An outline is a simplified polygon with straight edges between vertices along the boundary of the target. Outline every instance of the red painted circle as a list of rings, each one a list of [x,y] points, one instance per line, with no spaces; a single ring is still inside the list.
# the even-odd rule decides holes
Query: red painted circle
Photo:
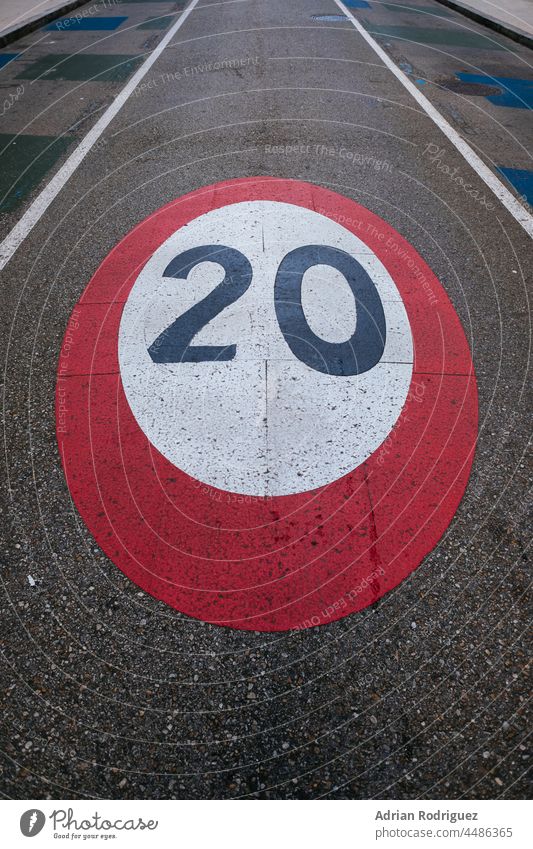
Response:
[[[142,222],[115,247],[96,272],[71,315],[60,353],[56,397],[57,438],[68,486],[81,516],[105,553],[138,586],[179,611],[202,620],[241,629],[276,631],[323,624],[368,606],[401,582],[435,546],[453,518],[466,485],[474,455],[477,432],[477,391],[472,361],[462,326],[442,286],[415,250],[387,223],[357,203],[326,189],[297,181],[258,177],[231,181],[206,187],[173,201]],[[410,392],[399,419],[385,442],[358,468],[329,485],[308,492],[267,498],[240,496],[205,486],[171,464],[151,445],[133,417],[122,387],[118,361],[118,330],[123,307],[142,267],[158,247],[180,227],[210,210],[247,200],[279,201],[318,210],[357,235],[371,248],[393,278],[409,315],[415,356]]]

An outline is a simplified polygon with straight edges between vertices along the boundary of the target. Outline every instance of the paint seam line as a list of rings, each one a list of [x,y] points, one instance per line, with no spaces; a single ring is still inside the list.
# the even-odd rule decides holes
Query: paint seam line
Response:
[[[111,122],[116,116],[141,81],[194,9],[199,0],[192,0],[188,6],[141,66],[130,79],[100,118],[87,134],[53,177],[35,199],[0,245],[0,272],[5,267],[19,247],[42,217],[45,212]]]
[[[438,127],[492,192],[529,236],[533,238],[533,217],[495,175],[464,139],[398,67],[343,3],[342,0],[333,0],[346,16],[361,36],[399,81],[407,90],[427,115]]]

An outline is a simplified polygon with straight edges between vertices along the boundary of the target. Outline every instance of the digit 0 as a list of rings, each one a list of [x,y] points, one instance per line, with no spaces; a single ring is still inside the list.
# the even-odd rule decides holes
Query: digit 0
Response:
[[[382,357],[386,338],[386,322],[380,297],[374,284],[364,268],[347,252],[333,247],[313,245],[298,248],[288,253],[281,262],[276,277],[274,294],[277,319],[285,340],[296,357],[315,370],[329,374],[341,376],[362,374],[375,366]],[[320,338],[309,327],[302,305],[302,283],[305,272],[315,265],[326,265],[334,268],[342,273],[349,285],[356,301],[356,326],[350,339],[341,343],[331,343]]]

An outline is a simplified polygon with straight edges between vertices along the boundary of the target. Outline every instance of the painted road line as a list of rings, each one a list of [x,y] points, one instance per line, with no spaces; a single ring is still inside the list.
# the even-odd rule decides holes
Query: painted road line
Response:
[[[160,600],[191,617],[240,629],[274,631],[309,627],[338,619],[372,604],[411,573],[432,550],[452,520],[467,483],[477,438],[477,389],[470,352],[461,324],[442,286],[414,249],[386,222],[357,203],[330,190],[295,180],[258,177],[221,182],[176,199],[144,220],[113,249],[89,283],[69,320],[58,362],[56,408],[58,446],[72,499],[101,549],[133,582]]]
[[[182,13],[174,25],[164,36],[156,47],[138,70],[130,79],[108,108],[69,157],[52,179],[33,202],[0,245],[0,271],[5,267],[11,258],[87,155],[111,122],[121,109],[177,32],[197,5],[198,0],[191,0],[190,4]]]
[[[336,4],[348,17],[357,31],[422,108],[424,111],[439,128],[477,174],[528,234],[533,238],[533,217],[502,183],[462,137],[399,68],[387,54],[340,0],[333,0]]]

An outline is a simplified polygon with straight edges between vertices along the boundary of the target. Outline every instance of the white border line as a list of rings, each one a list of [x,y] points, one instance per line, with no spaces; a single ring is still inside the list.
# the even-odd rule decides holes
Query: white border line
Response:
[[[158,58],[200,0],[193,0],[153,51],[116,97],[108,108],[33,202],[0,245],[0,271],[6,266],[18,248],[38,222],[47,209],[113,119],[124,105],[134,90]]]
[[[470,146],[396,65],[386,53],[340,0],[333,0],[351,22],[362,37],[399,81],[413,97],[425,112],[434,122],[494,194],[529,235],[533,238],[533,217],[495,175]]]

